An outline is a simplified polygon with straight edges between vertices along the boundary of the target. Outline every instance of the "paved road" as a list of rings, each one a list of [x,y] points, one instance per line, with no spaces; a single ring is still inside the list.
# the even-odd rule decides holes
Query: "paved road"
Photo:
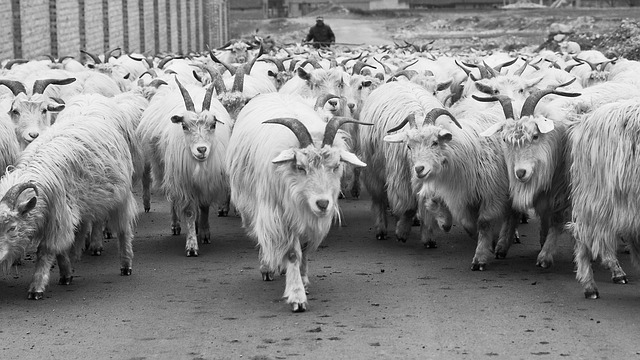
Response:
[[[261,282],[255,246],[244,234],[239,217],[212,218],[215,236],[212,244],[202,246],[199,258],[184,257],[184,236],[170,236],[167,203],[155,194],[151,213],[141,213],[136,233],[133,276],[120,277],[115,240],[108,241],[102,257],[84,256],[76,267],[72,286],[56,285],[57,269],[53,269],[53,280],[42,301],[26,301],[26,290],[34,267],[31,260],[0,278],[2,323],[0,359],[398,359],[538,359],[640,359],[640,346],[638,342],[640,294],[638,271],[632,268],[626,255],[621,260],[631,279],[627,286],[610,283],[608,271],[598,266],[595,270],[602,298],[594,302],[584,299],[572,271],[571,244],[563,243],[555,266],[545,271],[534,266],[538,248],[535,223],[522,226],[523,244],[513,245],[507,259],[490,262],[487,272],[469,271],[475,245],[456,225],[450,234],[438,236],[438,249],[424,249],[417,239],[417,227],[408,243],[375,240],[367,199],[341,201],[346,227],[335,226],[322,246],[310,259],[311,293],[309,311],[293,315],[281,298],[284,288],[284,276],[272,282]]]

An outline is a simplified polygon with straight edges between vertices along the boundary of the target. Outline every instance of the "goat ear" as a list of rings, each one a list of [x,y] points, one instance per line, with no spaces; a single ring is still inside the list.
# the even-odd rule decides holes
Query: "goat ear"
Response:
[[[450,131],[445,129],[442,129],[438,134],[438,138],[439,140],[450,141],[452,140],[452,135]]]
[[[65,104],[53,103],[51,103],[47,105],[47,110],[53,112],[58,112],[62,111],[65,107]]]
[[[504,124],[503,122],[498,122],[479,134],[481,136],[488,137],[492,136],[498,132],[502,131]]]
[[[34,208],[37,202],[37,196],[33,196],[28,199],[28,200],[20,202],[16,205],[16,211],[22,216],[29,212],[30,211]]]
[[[272,77],[276,77],[277,75],[278,74],[272,71],[273,70],[268,70],[267,72],[268,76]]]
[[[350,164],[357,167],[366,167],[366,164],[359,159],[356,155],[350,152],[344,150],[340,152],[340,158],[341,160]]]
[[[284,150],[277,156],[273,159],[270,161],[275,164],[296,160],[295,159],[295,153],[293,149],[288,149]]]
[[[536,124],[540,133],[547,133],[551,132],[554,128],[554,124],[553,121],[543,118],[536,118],[535,121]]]
[[[544,77],[542,76],[538,77],[537,77],[525,80],[526,86],[529,88],[535,86],[542,81]]]
[[[173,115],[171,118],[171,122],[175,124],[178,123],[182,123],[184,121],[184,117],[180,115]]]
[[[393,143],[397,143],[402,142],[406,139],[405,138],[404,132],[399,132],[399,133],[388,135],[387,135],[382,139],[386,142]]]
[[[311,78],[310,74],[305,70],[303,68],[299,67],[297,71],[298,76],[304,80],[309,81]]]
[[[445,82],[439,83],[437,85],[437,91],[442,91],[449,87],[450,87],[451,83],[452,83],[453,79],[451,79]]]

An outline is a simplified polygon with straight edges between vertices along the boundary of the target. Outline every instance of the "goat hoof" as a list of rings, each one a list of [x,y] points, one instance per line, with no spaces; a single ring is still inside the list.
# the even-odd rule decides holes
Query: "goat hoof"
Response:
[[[551,262],[544,260],[540,261],[539,260],[536,264],[536,266],[540,267],[544,269],[550,268],[552,264]]]
[[[527,214],[524,214],[522,215],[520,220],[521,224],[528,224],[528,222],[529,218]]]
[[[386,234],[382,233],[378,233],[377,235],[376,233],[376,239],[379,240],[386,240]]]
[[[174,227],[172,227],[172,231],[173,235],[180,235],[181,231],[181,228],[178,226]]]
[[[295,313],[301,312],[305,312],[306,310],[306,303],[293,303],[292,306],[292,311]]]
[[[31,300],[40,300],[44,298],[44,293],[42,292],[29,292],[28,295],[28,299]]]
[[[211,242],[210,238],[208,237],[203,237],[202,239],[202,243],[205,244],[210,244]]]
[[[128,276],[132,275],[132,268],[128,267],[124,267],[126,268],[121,268],[121,276]]]
[[[437,244],[436,241],[426,241],[428,242],[424,243],[424,247],[428,249],[432,249],[437,248]]]
[[[95,249],[97,250],[93,250],[91,255],[94,256],[101,256],[101,254],[103,250],[101,249]]]
[[[58,284],[61,285],[70,285],[72,282],[73,276],[68,276],[70,277],[60,277]]]
[[[486,264],[482,263],[478,263],[476,264],[472,264],[472,266],[471,270],[474,271],[482,271],[486,270]]]
[[[617,276],[612,278],[612,281],[617,284],[627,284],[628,282],[626,276]]]
[[[495,258],[498,259],[505,259],[507,255],[507,253],[503,251],[497,251],[495,255]]]
[[[598,299],[599,297],[599,293],[596,288],[593,290],[586,290],[584,293],[585,298],[588,299]]]
[[[150,212],[150,208],[146,208],[145,206],[144,211],[145,213],[149,213]]]
[[[352,190],[351,192],[351,196],[355,199],[359,199],[360,192],[358,191],[360,190]]]
[[[111,232],[107,231],[103,231],[103,237],[106,239],[111,239],[113,236]]]
[[[197,250],[193,249],[189,249],[187,250],[186,251],[186,256],[189,257],[197,257],[198,255],[198,254]]]
[[[513,241],[514,244],[521,244],[521,240],[519,236],[517,235],[515,235]]]
[[[228,210],[224,210],[222,209],[218,211],[218,217],[227,217],[228,215]]]
[[[416,218],[414,218],[412,224],[413,227],[416,227],[421,225],[420,222],[420,220]]]
[[[272,272],[262,272],[262,280],[265,281],[273,281],[274,279],[274,273]]]
[[[406,243],[407,239],[402,237],[397,237],[397,241],[399,242]]]

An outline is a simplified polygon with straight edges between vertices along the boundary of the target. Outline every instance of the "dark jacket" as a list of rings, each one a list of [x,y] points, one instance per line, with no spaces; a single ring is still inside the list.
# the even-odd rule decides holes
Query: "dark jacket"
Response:
[[[331,28],[327,25],[323,23],[317,22],[316,25],[312,26],[309,31],[306,37],[305,41],[308,42],[313,41],[317,43],[322,43],[313,46],[328,46],[335,41],[335,36]]]

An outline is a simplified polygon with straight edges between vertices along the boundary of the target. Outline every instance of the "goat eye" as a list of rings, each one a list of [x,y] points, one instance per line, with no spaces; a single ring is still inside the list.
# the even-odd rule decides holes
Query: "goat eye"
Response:
[[[296,165],[296,170],[297,170],[301,172],[306,172],[306,171],[304,167],[305,166],[300,165]]]
[[[535,141],[536,140],[538,140],[539,136],[540,135],[533,135],[532,139]]]
[[[182,124],[182,128],[184,131],[188,131],[188,127],[184,124]]]
[[[20,114],[20,112],[19,111],[14,109],[15,110],[11,110],[11,113],[16,116],[19,116]]]
[[[335,172],[339,171],[340,167],[340,164],[337,164],[337,165],[333,167],[333,171]]]
[[[411,150],[411,146],[407,144],[407,149],[410,150]]]
[[[12,232],[16,230],[16,226],[14,226],[10,227],[7,231],[8,232]]]
[[[433,141],[431,145],[433,146],[431,147],[435,147],[438,146],[438,142],[437,141]]]

